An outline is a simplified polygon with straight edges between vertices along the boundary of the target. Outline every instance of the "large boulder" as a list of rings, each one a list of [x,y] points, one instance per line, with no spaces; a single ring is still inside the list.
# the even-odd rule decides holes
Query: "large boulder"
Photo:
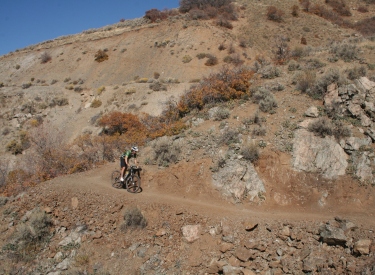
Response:
[[[294,140],[292,166],[298,171],[313,172],[319,172],[325,177],[331,179],[341,175],[344,175],[348,164],[347,160],[348,156],[340,145],[336,142],[334,138],[327,136],[323,138],[316,136],[312,133],[304,129],[300,129],[296,131]]]
[[[217,172],[213,174],[213,184],[217,187],[222,191],[224,195],[230,196],[240,201],[247,198],[251,201],[255,201],[258,197],[258,194],[262,194],[266,192],[265,187],[263,181],[259,177],[252,163],[248,161],[242,160],[227,160],[224,167],[223,167]]]

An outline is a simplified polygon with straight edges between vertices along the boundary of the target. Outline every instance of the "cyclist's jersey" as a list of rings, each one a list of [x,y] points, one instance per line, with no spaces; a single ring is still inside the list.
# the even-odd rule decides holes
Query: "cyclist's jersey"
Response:
[[[136,158],[136,154],[132,154],[131,151],[132,150],[128,150],[124,152],[121,156],[121,158],[124,158],[125,160],[126,155],[128,159],[130,159],[134,157],[135,158]]]

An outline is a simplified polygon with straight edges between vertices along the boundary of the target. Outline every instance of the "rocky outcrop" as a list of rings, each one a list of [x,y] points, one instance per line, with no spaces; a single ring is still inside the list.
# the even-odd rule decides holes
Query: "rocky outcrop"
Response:
[[[240,160],[227,160],[224,167],[223,167],[212,175],[214,185],[222,190],[223,194],[229,196],[233,197],[235,200],[240,201],[246,198],[250,201],[255,201],[259,199],[258,195],[266,192],[263,181],[259,177],[252,163],[248,161]]]
[[[314,134],[304,129],[298,129],[295,134],[292,165],[296,170],[300,171],[321,173],[325,178],[336,178],[337,176],[344,175],[348,165],[347,161],[348,157],[346,153],[334,139],[333,137],[328,137],[323,138],[315,136]]]

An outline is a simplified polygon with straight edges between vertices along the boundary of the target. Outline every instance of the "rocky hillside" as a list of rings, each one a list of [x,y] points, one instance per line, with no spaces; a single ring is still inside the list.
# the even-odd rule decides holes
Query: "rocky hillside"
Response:
[[[347,274],[375,274],[375,221],[371,210],[375,207],[374,147],[375,135],[375,33],[371,33],[375,7],[373,1],[243,1],[234,1],[232,11],[237,20],[220,17],[206,18],[213,10],[169,11],[168,17],[135,19],[30,46],[0,57],[1,134],[0,187],[3,195],[0,199],[1,261],[0,274]],[[142,167],[142,192],[133,194],[111,187],[111,173],[118,168],[118,157],[123,148],[139,142],[140,152],[137,160]],[[104,119],[114,113],[127,118],[123,125],[133,125],[116,133]],[[145,129],[155,130],[143,140]]]

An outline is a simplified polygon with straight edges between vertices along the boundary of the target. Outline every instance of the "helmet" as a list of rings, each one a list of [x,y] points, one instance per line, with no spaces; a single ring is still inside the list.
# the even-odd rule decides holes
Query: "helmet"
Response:
[[[130,149],[133,151],[138,152],[138,147],[136,146],[134,146]]]

